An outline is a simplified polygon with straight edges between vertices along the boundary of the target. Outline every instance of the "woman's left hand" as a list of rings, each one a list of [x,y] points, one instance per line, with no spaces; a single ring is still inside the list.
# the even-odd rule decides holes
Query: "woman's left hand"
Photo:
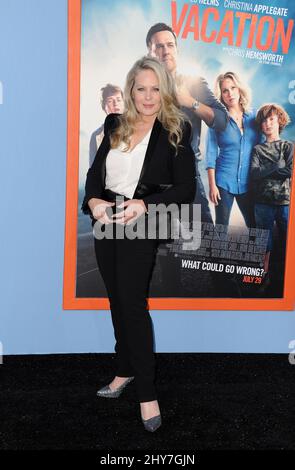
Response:
[[[128,225],[132,223],[143,214],[148,211],[147,210],[146,206],[143,200],[137,199],[131,199],[124,202],[117,206],[119,208],[126,208],[120,212],[112,215],[112,217],[115,222],[120,224],[124,224]]]

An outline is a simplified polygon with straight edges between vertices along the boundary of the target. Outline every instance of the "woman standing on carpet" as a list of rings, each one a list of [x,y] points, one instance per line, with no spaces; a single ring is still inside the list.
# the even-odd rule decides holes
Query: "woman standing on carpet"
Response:
[[[104,130],[105,136],[98,150],[93,164],[87,174],[85,193],[82,210],[92,217],[93,225],[106,228],[132,224],[140,217],[145,217],[150,204],[187,203],[193,201],[195,190],[195,169],[194,154],[190,146],[191,128],[178,107],[173,80],[165,68],[157,59],[145,57],[136,62],[128,74],[124,93],[125,111],[122,115],[111,114],[105,119]],[[147,295],[159,240],[146,237],[131,239],[126,234],[121,239],[114,237],[94,238],[96,258],[109,298],[115,337],[116,364],[115,377],[112,382],[99,390],[97,396],[115,398],[119,396],[126,385],[134,379],[140,407],[142,421],[146,430],[155,431],[161,424],[161,417],[155,385],[155,356],[153,350],[153,339],[152,322],[147,306]],[[125,200],[118,205],[114,202],[119,195]],[[114,208],[116,213],[109,214]]]

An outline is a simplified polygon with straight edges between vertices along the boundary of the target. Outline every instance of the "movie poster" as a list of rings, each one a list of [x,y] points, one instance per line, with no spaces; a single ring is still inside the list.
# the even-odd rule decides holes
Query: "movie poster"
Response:
[[[206,0],[114,0],[107,2],[100,0],[73,0],[69,5],[70,22],[76,29],[74,34],[79,50],[79,81],[69,75],[70,84],[76,91],[73,99],[78,99],[79,119],[73,124],[79,132],[75,145],[77,160],[68,151],[69,166],[77,171],[77,198],[74,204],[69,202],[75,193],[73,179],[68,180],[67,205],[76,211],[77,225],[73,221],[74,217],[67,217],[65,279],[65,308],[92,308],[107,305],[105,288],[95,260],[91,219],[81,211],[86,174],[93,161],[103,136],[103,125],[106,115],[112,112],[124,113],[123,95],[126,74],[137,59],[148,54],[156,56],[165,64],[169,59],[168,46],[154,42],[147,43],[147,34],[152,26],[161,23],[171,27],[175,35],[175,49],[172,59],[175,63],[174,78],[178,89],[190,93],[197,101],[214,107],[214,99],[222,102],[227,115],[226,123],[221,125],[217,110],[213,123],[194,121],[195,110],[182,106],[193,127],[192,147],[195,153],[197,173],[197,193],[194,202],[201,206],[201,215],[198,244],[188,250],[182,238],[160,244],[149,292],[151,306],[157,308],[203,308],[276,309],[291,308],[294,297],[289,278],[292,274],[294,257],[291,244],[293,233],[290,206],[294,208],[292,189],[292,165],[294,150],[295,103],[294,36],[295,4],[288,0],[258,1]],[[271,123],[270,115],[274,121],[285,118],[278,137],[268,139]],[[260,108],[268,104],[279,105],[259,124],[255,118]],[[239,93],[239,103],[243,102],[242,117],[230,113],[235,93]],[[219,96],[216,82],[218,77],[228,77],[219,81]],[[71,277],[71,295],[69,291],[67,276]],[[200,83],[206,88],[204,93],[198,87]],[[73,302],[66,302],[68,293]],[[74,50],[69,49],[70,61]],[[281,303],[288,297],[289,304]]]

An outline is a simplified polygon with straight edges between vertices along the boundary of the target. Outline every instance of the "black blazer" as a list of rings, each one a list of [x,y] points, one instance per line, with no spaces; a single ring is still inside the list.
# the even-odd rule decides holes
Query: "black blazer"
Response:
[[[160,121],[156,118],[153,126],[138,183],[133,195],[133,199],[143,199],[148,210],[148,204],[156,204],[163,203],[167,205],[171,203],[189,203],[193,201],[196,190],[196,173],[194,153],[190,145],[191,133],[191,126],[189,122],[185,123],[182,139],[178,148],[178,154],[175,156],[175,148],[168,142],[168,132],[162,125]],[[85,196],[81,208],[84,213],[89,215],[93,218],[87,202],[92,198],[102,198],[103,191],[105,187],[106,165],[106,158],[110,149],[110,142],[109,137],[110,133],[118,123],[118,114],[111,114],[106,117],[104,125],[104,138],[97,152],[93,163],[87,174],[85,189]]]

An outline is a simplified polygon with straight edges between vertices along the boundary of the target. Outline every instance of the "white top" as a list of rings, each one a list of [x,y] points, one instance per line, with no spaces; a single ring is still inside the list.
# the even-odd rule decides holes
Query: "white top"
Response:
[[[122,150],[126,144],[122,143],[115,149],[110,150],[106,158],[106,173],[105,188],[126,196],[131,199],[137,186],[143,163],[147,149],[151,132],[151,128],[142,141],[137,144],[131,151],[123,152]]]

